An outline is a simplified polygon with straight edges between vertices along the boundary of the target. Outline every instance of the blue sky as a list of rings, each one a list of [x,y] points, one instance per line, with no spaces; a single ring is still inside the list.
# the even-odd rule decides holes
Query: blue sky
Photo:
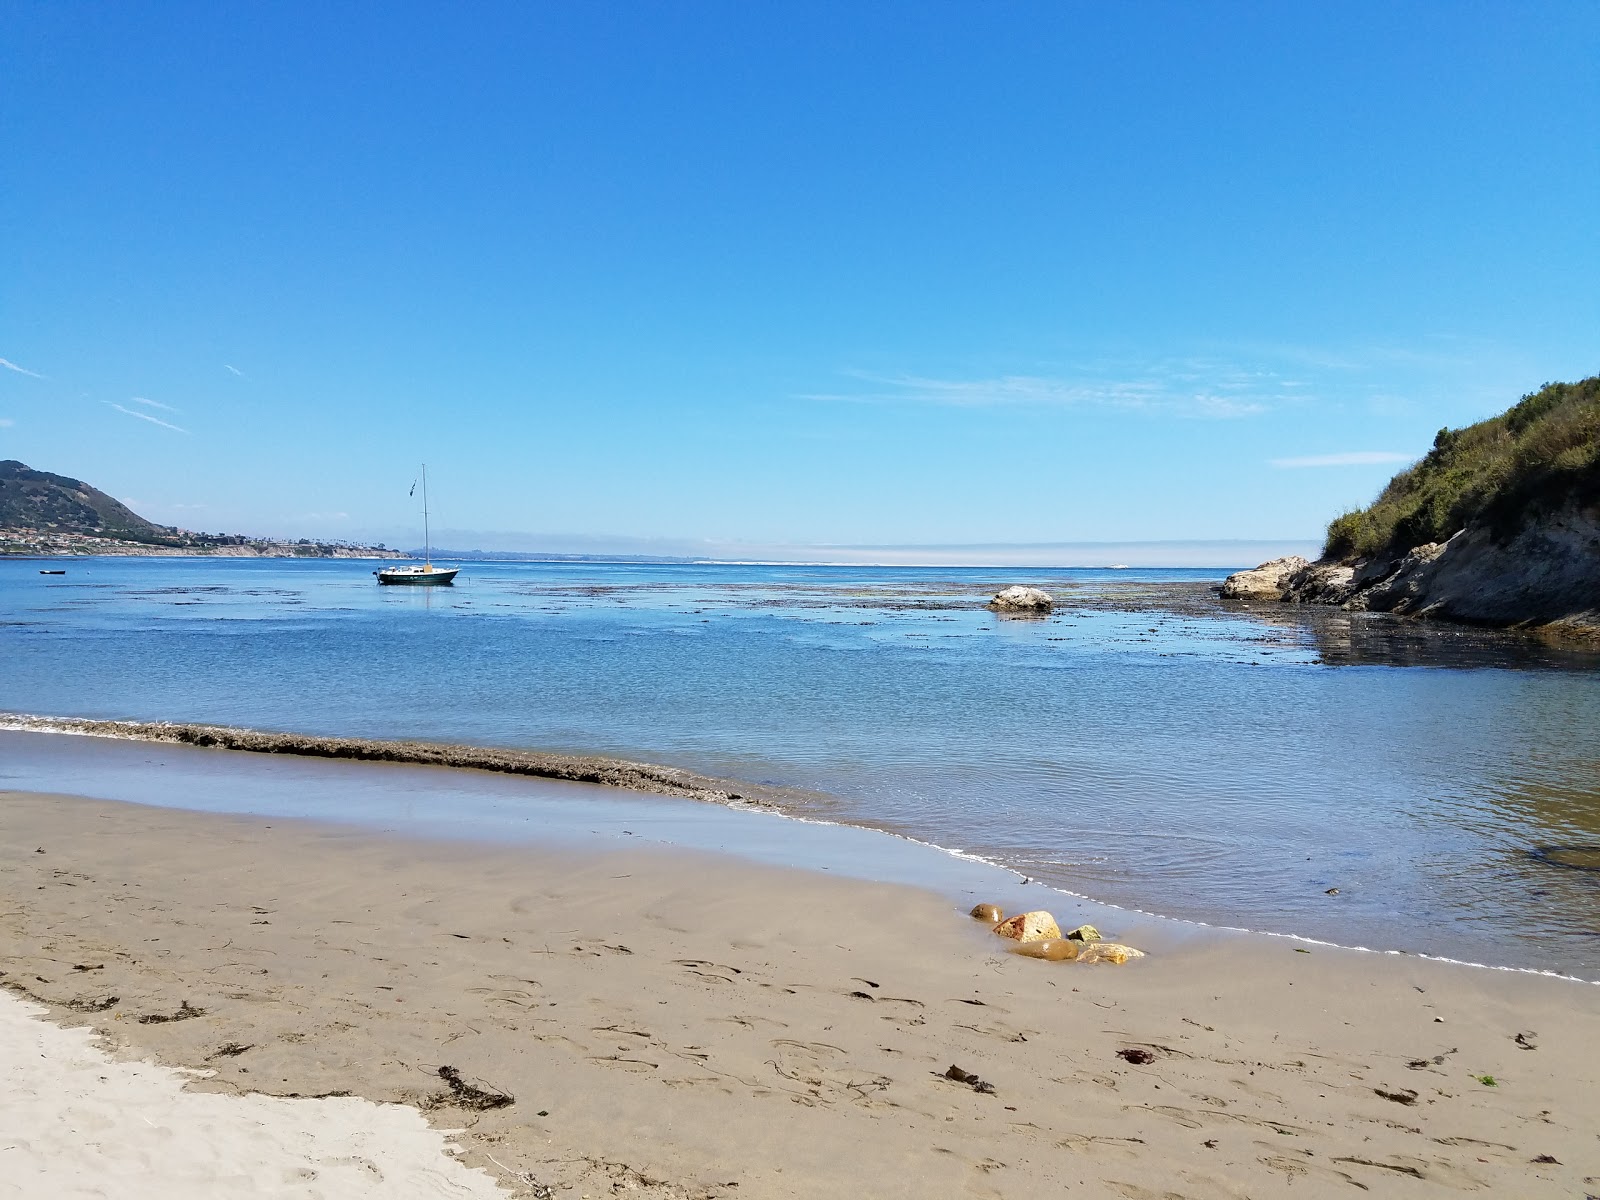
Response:
[[[418,527],[405,493],[426,458],[444,541],[501,547],[781,553],[819,546],[956,546],[1190,539],[1306,540],[1430,445],[1435,430],[1489,416],[1542,383],[1600,371],[1600,4],[801,4],[155,5],[9,4],[0,56],[0,456],[91,480],[156,519],[201,529],[401,540]]]

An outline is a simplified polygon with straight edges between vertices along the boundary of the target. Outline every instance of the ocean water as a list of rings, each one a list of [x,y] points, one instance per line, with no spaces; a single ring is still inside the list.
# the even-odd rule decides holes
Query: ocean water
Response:
[[[31,714],[206,722],[313,733],[413,738],[618,755],[809,791],[798,815],[882,828],[996,862],[1048,884],[1110,903],[1217,924],[1600,978],[1600,870],[1600,778],[1600,659],[1505,635],[1361,614],[1221,604],[1207,590],[1224,572],[468,563],[454,589],[378,588],[368,562],[97,558],[66,563],[67,576],[40,576],[38,561],[0,561],[0,710]],[[981,606],[994,589],[1014,581],[1045,585],[1063,603],[1045,620],[1001,619]],[[427,800],[448,821],[448,789]],[[330,788],[327,816],[349,818]]]

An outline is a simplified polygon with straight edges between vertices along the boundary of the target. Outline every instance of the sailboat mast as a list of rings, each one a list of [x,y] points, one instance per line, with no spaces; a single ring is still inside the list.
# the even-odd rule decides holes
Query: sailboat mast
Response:
[[[428,492],[427,485],[426,466],[424,462],[421,473],[424,496],[425,555],[425,561],[427,569],[431,570],[431,539],[429,527]]]

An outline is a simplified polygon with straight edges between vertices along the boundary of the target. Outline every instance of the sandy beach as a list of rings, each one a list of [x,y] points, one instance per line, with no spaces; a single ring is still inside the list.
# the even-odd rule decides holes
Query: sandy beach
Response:
[[[509,1195],[532,1197],[1105,1196],[1132,1198],[1350,1194],[1572,1196],[1600,1191],[1600,989],[1586,984],[1239,935],[1193,936],[1126,967],[1041,963],[1012,956],[948,896],[682,851],[559,852],[413,841],[337,826],[158,809],[72,797],[0,792],[3,986],[62,1026],[93,1028],[116,1058],[192,1069],[188,1092],[261,1097],[350,1096],[417,1107],[438,1130],[460,1129],[461,1163],[489,1172]],[[177,1118],[157,1135],[174,1172],[202,1151],[205,1129]],[[49,1100],[11,1090],[1,1105],[4,1154]],[[67,1189],[12,1175],[0,1194],[63,1195]],[[1019,886],[992,899],[1015,912],[1045,893]],[[75,1169],[68,1139],[58,1139],[60,1183]],[[951,1065],[982,1078],[992,1091],[945,1077]],[[325,1194],[291,1182],[272,1195]],[[153,1177],[141,1195],[174,1194]]]

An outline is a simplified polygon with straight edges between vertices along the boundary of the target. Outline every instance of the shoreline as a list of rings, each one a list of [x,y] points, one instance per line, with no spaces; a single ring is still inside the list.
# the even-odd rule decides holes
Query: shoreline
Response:
[[[598,755],[582,755],[415,740],[353,738],[257,730],[212,724],[63,717],[0,711],[0,730],[98,737],[254,753],[464,769],[590,784],[749,808],[778,807],[774,797],[799,795],[798,790],[737,783],[681,768]]]
[[[1591,990],[1555,980],[1220,933],[1173,943],[1126,967],[1039,963],[1010,955],[945,895],[751,863],[677,847],[504,847],[403,838],[342,825],[1,792],[4,982],[50,1005],[55,1021],[94,1027],[126,1056],[217,1072],[189,1090],[312,1096],[338,1091],[421,1106],[439,1127],[467,1126],[465,1162],[490,1170],[522,1197],[568,1186],[594,1196],[615,1187],[660,1200],[836,1194],[1032,1196],[1086,1184],[1109,1196],[1260,1194],[1294,1182],[1308,1196],[1381,1188],[1398,1173],[1422,1196],[1490,1186],[1502,1194],[1568,1196],[1597,1171],[1591,1126],[1600,1074],[1600,1009]],[[476,1112],[441,1102],[440,1064],[515,1102]],[[991,1096],[942,1077],[952,1063],[996,1086]],[[1016,883],[991,898],[1011,909],[1038,899]]]
[[[888,876],[870,852],[855,854],[844,872],[863,881],[934,889],[956,885],[953,875],[938,862],[967,864],[993,874],[994,886],[1019,882],[1052,892],[1056,908],[1078,910],[1075,922],[1113,920],[1148,922],[1205,935],[1240,935],[1375,956],[1419,960],[1472,969],[1600,986],[1600,980],[1553,968],[1480,961],[1443,954],[1339,941],[1303,932],[1267,929],[1164,912],[1130,901],[1113,901],[1037,878],[998,859],[951,847],[865,820],[792,810],[783,803],[836,803],[835,798],[794,789],[738,783],[681,769],[625,760],[433,742],[324,737],[201,724],[52,717],[0,712],[0,732],[99,739],[301,760],[451,772],[461,771],[602,789],[599,797],[656,796],[712,805],[731,814],[764,815],[825,831],[885,837],[911,850],[929,854],[923,870],[900,868]],[[663,842],[773,865],[774,858],[741,846],[736,836],[708,846],[695,843],[692,833],[688,842],[670,835]],[[245,807],[228,810],[240,814],[341,824],[350,817]],[[839,867],[823,843],[786,866],[828,871]],[[487,833],[447,834],[452,840],[484,841]],[[406,835],[424,838],[439,836],[436,828]],[[126,801],[128,796],[95,794],[103,800]],[[970,891],[971,878],[957,886]]]

